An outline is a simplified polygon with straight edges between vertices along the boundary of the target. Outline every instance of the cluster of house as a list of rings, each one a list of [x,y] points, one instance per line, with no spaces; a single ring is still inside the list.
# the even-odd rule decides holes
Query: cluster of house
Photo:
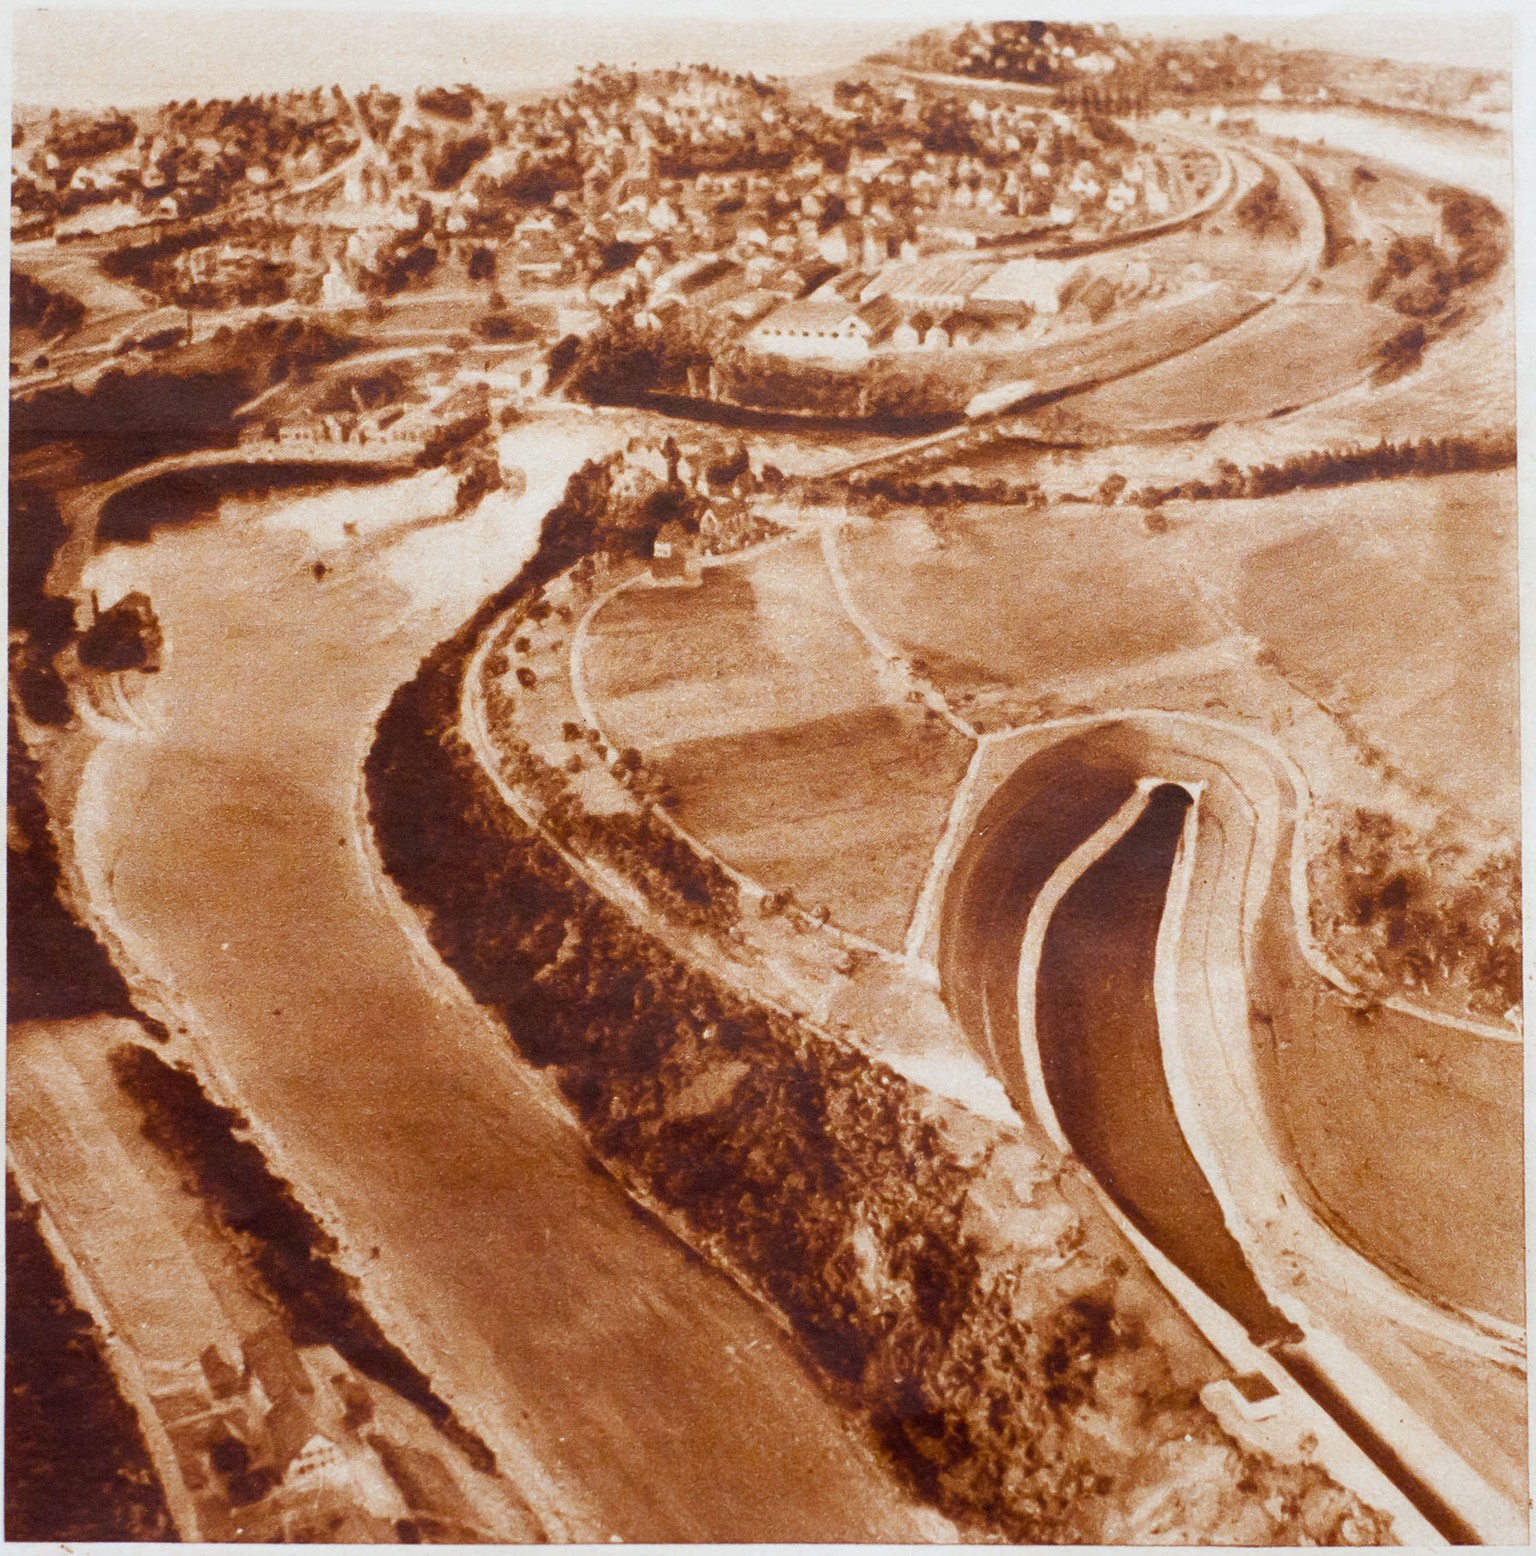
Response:
[[[318,201],[305,220],[191,249],[167,262],[166,296],[184,306],[300,304],[346,309],[419,276],[438,288],[562,289],[575,306],[641,305],[660,324],[669,310],[686,305],[755,332],[752,344],[805,353],[802,342],[834,339],[841,352],[866,331],[919,332],[919,343],[937,344],[954,330],[938,316],[825,321],[822,309],[851,299],[824,295],[824,284],[1026,231],[1079,241],[1159,219],[1186,206],[1214,173],[1201,162],[1095,134],[1086,122],[1055,109],[985,99],[934,98],[909,85],[857,82],[830,109],[794,98],[778,85],[695,66],[667,72],[583,71],[563,93],[515,107],[472,94],[445,120],[422,95],[383,114],[374,93],[257,107],[296,122],[304,111],[321,117],[326,133],[283,164],[288,206]],[[142,195],[174,165],[161,143],[180,134],[205,151],[204,116],[164,110],[121,155],[131,159],[119,171]],[[468,147],[464,173],[442,188],[432,174],[452,146]],[[329,167],[340,149],[349,154],[307,195],[302,175]],[[266,161],[251,156],[242,177],[258,183],[271,175]],[[803,300],[814,321],[780,317],[784,304]],[[344,109],[349,141],[326,115]]]
[[[703,554],[732,550],[760,536],[765,526],[749,500],[759,487],[761,470],[753,464],[743,444],[697,443],[685,450],[673,439],[635,435],[627,441],[616,470],[615,493],[622,499],[639,497],[664,485],[680,488],[694,499],[687,522],[673,518],[659,528],[652,546],[652,574],[660,579],[698,579]]]
[[[104,138],[52,116],[46,124],[13,136],[12,215],[28,229],[104,231],[152,219],[178,220],[210,213],[257,193],[277,179],[294,182],[320,177],[355,149],[358,137],[332,94],[316,91],[227,102],[187,103],[146,111],[133,118],[113,113],[100,117],[102,128],[127,127],[127,133]]]
[[[1114,24],[1083,24],[1006,21],[962,27],[952,39],[939,42],[937,56],[930,50],[925,60],[968,75],[1050,85],[1109,76],[1135,63],[1136,48],[1123,38]]]
[[[1143,101],[1174,96],[1207,96],[1233,101],[1326,101],[1336,98],[1428,107],[1459,115],[1509,108],[1509,76],[1466,68],[1420,65],[1312,50],[1291,51],[1239,36],[1182,41],[1125,35],[1114,25],[1006,21],[923,33],[896,52],[912,68],[1054,88],[1095,85],[1132,89]]]
[[[1081,261],[1033,257],[988,262],[957,255],[888,265],[874,276],[840,276],[803,298],[788,302],[764,316],[746,335],[749,350],[784,357],[857,361],[877,349],[898,352],[952,348],[1013,350],[1061,331],[1100,325],[1117,310],[1135,308],[1209,282],[1209,271],[1195,263],[1170,272],[1154,268],[1146,259],[1108,254]]]
[[[475,1516],[449,1467],[438,1455],[416,1443],[401,1442],[379,1426],[372,1389],[328,1346],[297,1347],[275,1323],[246,1336],[235,1359],[211,1344],[201,1353],[200,1376],[161,1399],[162,1414],[205,1535],[211,1539],[392,1543],[426,1526],[439,1537],[478,1539]]]
[[[890,258],[969,247],[1011,236],[1049,233],[1083,242],[1164,219],[1197,202],[1218,177],[1215,159],[1192,153],[1174,156],[1139,143],[1110,149],[1096,141],[1065,113],[973,99],[958,132],[929,124],[911,89],[881,90],[879,148],[837,152],[810,140],[786,167],[704,170],[687,179],[657,177],[655,147],[641,123],[622,167],[596,203],[566,193],[517,231],[520,266],[535,260],[555,280],[579,274],[583,252],[629,250],[631,272],[648,283],[680,258],[702,254],[723,257],[741,268],[741,288],[755,291],[789,271],[799,275],[825,265],[872,268]],[[623,273],[598,285],[619,292],[630,278]],[[850,118],[866,113],[863,88]]]
[[[488,116],[477,132],[477,157],[451,189],[431,189],[423,111],[411,104],[395,118],[387,145],[364,148],[349,161],[337,206],[359,223],[404,229],[418,223],[425,204],[437,243],[497,230],[501,282],[545,287],[584,284],[605,307],[655,282],[665,271],[703,255],[736,265],[735,291],[792,294],[808,272],[827,266],[874,266],[894,257],[971,245],[1026,227],[1093,237],[1164,216],[1190,201],[1214,170],[1180,162],[1141,144],[1105,145],[1069,114],[977,98],[965,105],[960,126],[914,89],[863,83],[832,111],[797,101],[776,87],[702,68],[640,76],[599,70],[581,73],[566,93]],[[337,265],[338,279],[367,265],[365,255],[352,251]],[[504,221],[510,197],[515,210],[508,242]]]

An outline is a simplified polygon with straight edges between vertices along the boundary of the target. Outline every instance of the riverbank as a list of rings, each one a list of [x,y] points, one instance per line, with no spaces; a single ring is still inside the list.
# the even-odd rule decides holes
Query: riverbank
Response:
[[[24,1200],[10,1171],[6,1179],[6,1311],[5,1538],[16,1542],[113,1541],[160,1542],[177,1538],[171,1516],[137,1420],[104,1357],[97,1325],[77,1304],[41,1226],[39,1206]]]

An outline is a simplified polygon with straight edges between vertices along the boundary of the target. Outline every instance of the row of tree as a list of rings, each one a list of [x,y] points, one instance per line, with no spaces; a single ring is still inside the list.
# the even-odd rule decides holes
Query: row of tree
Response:
[[[496,1461],[489,1447],[465,1425],[411,1359],[385,1334],[362,1298],[356,1278],[340,1268],[337,1241],[309,1212],[288,1182],[277,1175],[250,1134],[248,1119],[210,1097],[193,1071],[138,1044],[122,1044],[109,1057],[119,1085],[141,1114],[143,1134],[180,1172],[208,1214],[239,1249],[255,1285],[296,1345],[329,1344],[361,1374],[393,1390],[448,1435],[482,1473],[495,1473]]]
[[[1521,869],[1517,850],[1501,849],[1470,865],[1465,851],[1441,837],[1424,836],[1388,813],[1360,808],[1338,820],[1330,842],[1310,867],[1317,925],[1342,964],[1373,988],[1389,993],[1408,988],[1469,1009],[1474,1014],[1497,1020],[1522,1003]],[[1424,861],[1433,858],[1439,867],[1431,871]]]
[[[11,329],[33,330],[44,340],[73,331],[79,327],[85,316],[85,305],[74,295],[45,285],[26,272],[12,268],[10,291]]]
[[[1497,470],[1515,463],[1516,445],[1513,433],[1415,439],[1397,443],[1384,437],[1374,445],[1344,449],[1312,450],[1278,461],[1243,468],[1228,460],[1220,461],[1214,479],[1185,481],[1174,485],[1142,487],[1122,499],[1149,509],[1169,500],[1246,499],[1270,497],[1299,489],[1335,486],[1412,475],[1432,475]],[[1100,501],[1120,500],[1126,484],[1123,477],[1115,477],[1120,485],[1107,495],[1101,487]]]

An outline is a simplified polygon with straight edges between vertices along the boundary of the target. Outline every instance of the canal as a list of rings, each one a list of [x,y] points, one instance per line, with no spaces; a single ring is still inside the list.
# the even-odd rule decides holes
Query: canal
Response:
[[[1036,993],[1036,1034],[1047,1092],[1064,1135],[1110,1197],[1152,1242],[1263,1344],[1297,1338],[1295,1328],[1268,1302],[1222,1215],[1220,1206],[1180,1127],[1165,1074],[1154,991],[1157,942],[1175,859],[1191,796],[1171,783],[1155,789],[1133,827],[1071,885],[1052,917],[1043,942]]]

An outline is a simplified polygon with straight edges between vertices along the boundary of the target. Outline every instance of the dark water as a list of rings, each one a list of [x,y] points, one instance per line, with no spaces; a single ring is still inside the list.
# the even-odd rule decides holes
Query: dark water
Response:
[[[945,996],[960,1023],[995,1066],[1016,1105],[1028,1114],[1028,1084],[1020,1061],[1016,1005],[1019,959],[1029,913],[1048,879],[1075,848],[1109,820],[1134,794],[1134,775],[1118,766],[1100,772],[1079,762],[1072,751],[1050,750],[1020,767],[984,808],[955,867],[945,896],[940,946],[941,978]]]
[[[1064,1132],[1075,1150],[1132,1222],[1261,1343],[1294,1337],[1294,1328],[1269,1304],[1223,1219],[1220,1207],[1178,1124],[1163,1068],[1153,984],[1157,940],[1173,864],[1190,798],[1180,787],[1159,787],[1132,829],[1072,886],[1054,913],[1044,941],[1037,990],[1037,1034],[1048,1094]]]

